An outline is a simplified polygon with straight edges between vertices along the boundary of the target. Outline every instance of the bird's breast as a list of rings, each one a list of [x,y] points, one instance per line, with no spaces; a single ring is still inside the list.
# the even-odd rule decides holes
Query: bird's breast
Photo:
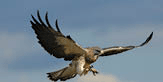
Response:
[[[82,75],[82,74],[84,70],[85,60],[84,56],[81,56],[75,60],[72,61],[72,64],[75,65],[77,74]]]

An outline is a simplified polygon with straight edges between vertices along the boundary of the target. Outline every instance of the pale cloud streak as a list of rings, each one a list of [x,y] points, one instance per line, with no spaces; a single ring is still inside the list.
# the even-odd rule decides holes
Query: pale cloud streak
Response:
[[[0,35],[0,46],[1,44],[0,48],[1,52],[0,53],[1,53],[0,57],[5,60],[10,60],[14,59],[19,56],[22,56],[28,52],[34,51],[32,48],[35,46],[37,46],[33,44],[34,41],[29,38],[28,35],[21,33],[15,33],[1,32]]]
[[[88,74],[88,75],[80,77],[78,80],[78,82],[121,82],[118,78],[113,75],[110,75],[98,74],[95,76],[92,75],[94,74]]]

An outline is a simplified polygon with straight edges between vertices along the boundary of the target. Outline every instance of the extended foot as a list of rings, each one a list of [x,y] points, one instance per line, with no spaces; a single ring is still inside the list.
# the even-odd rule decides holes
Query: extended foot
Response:
[[[100,73],[94,68],[92,67],[91,66],[90,71],[92,71],[93,75],[96,76],[96,74]]]

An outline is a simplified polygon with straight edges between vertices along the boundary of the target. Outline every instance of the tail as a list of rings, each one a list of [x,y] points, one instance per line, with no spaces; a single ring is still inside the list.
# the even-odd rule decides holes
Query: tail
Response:
[[[53,81],[56,81],[60,79],[60,77],[62,74],[68,67],[64,68],[55,72],[53,72],[47,73],[49,79]]]
[[[55,81],[59,80],[63,81],[67,81],[65,80],[75,77],[77,75],[73,70],[71,67],[66,67],[62,69],[55,72],[51,72],[46,74],[49,76],[47,76],[50,80]]]

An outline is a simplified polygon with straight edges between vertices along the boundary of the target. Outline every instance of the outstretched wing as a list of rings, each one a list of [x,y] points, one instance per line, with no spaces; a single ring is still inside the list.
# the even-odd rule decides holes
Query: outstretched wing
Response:
[[[117,46],[113,47],[105,48],[102,49],[101,52],[100,56],[108,56],[116,54],[121,53],[125,51],[126,51],[139,47],[143,46],[148,43],[151,39],[153,35],[153,31],[148,38],[147,37],[146,41],[138,46]]]
[[[64,58],[64,60],[71,60],[76,56],[80,56],[86,53],[84,49],[76,44],[74,40],[69,36],[64,36],[61,32],[58,26],[57,21],[56,19],[56,29],[58,30],[53,29],[48,20],[48,14],[46,13],[45,19],[47,24],[46,24],[42,21],[38,10],[37,14],[39,21],[39,22],[32,16],[33,21],[30,21],[32,25],[32,27],[36,34],[38,39],[40,40],[38,41],[45,50],[49,53],[57,58]]]

